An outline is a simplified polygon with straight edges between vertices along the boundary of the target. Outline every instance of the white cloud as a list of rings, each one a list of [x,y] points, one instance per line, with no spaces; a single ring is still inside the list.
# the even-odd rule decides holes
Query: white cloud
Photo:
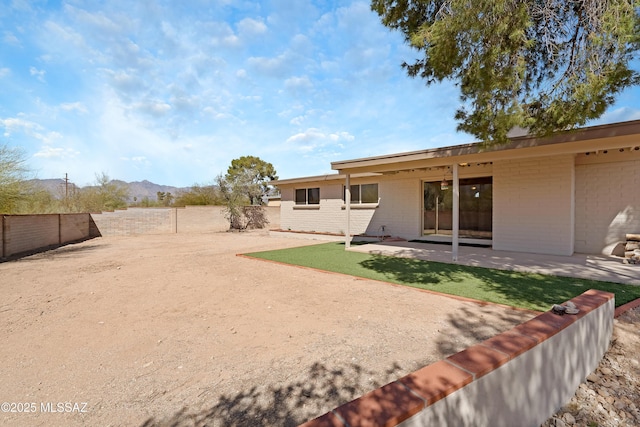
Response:
[[[276,57],[250,57],[247,61],[249,65],[261,73],[275,77],[283,77],[290,66],[290,61],[286,54],[282,54]]]
[[[44,82],[44,76],[46,75],[46,71],[44,70],[39,70],[36,68],[32,66],[30,68],[30,74],[31,76],[35,76],[39,81]]]
[[[56,47],[55,51],[60,52],[64,52],[67,44],[69,44],[84,51],[90,51],[87,46],[83,37],[81,34],[68,27],[64,27],[56,22],[48,21],[42,26],[45,31],[44,37],[47,48]],[[55,44],[48,43],[52,40],[56,40]]]
[[[0,78],[2,78],[10,75],[11,74],[11,70],[9,68],[3,67],[4,68],[0,68]]]
[[[147,89],[144,80],[130,70],[128,71],[119,70],[115,71],[111,70],[104,70],[108,76],[113,87],[122,92],[127,93],[134,93]]]
[[[94,34],[97,32],[111,36],[121,32],[121,25],[117,23],[113,20],[106,16],[104,12],[98,12],[92,13],[65,3],[64,8],[66,13],[74,22],[87,26]],[[124,16],[119,16],[120,23],[124,18]]]
[[[640,110],[635,108],[627,107],[621,107],[614,110],[612,110],[604,114],[601,118],[597,120],[594,124],[600,124],[621,122],[625,121],[640,120]]]
[[[66,103],[60,104],[60,108],[64,111],[67,111],[71,112],[75,111],[84,114],[88,113],[88,109],[87,108],[83,103],[79,102],[76,102],[72,103]]]
[[[19,132],[32,133],[42,129],[42,126],[34,122],[33,122],[19,118],[9,118],[5,119],[0,119],[0,123],[5,129],[5,136],[9,136],[14,133]]]
[[[293,118],[292,118],[289,123],[296,126],[301,126],[305,119],[305,116],[298,116]]]
[[[356,138],[349,133],[344,131],[328,133],[316,128],[310,128],[305,131],[298,133],[289,137],[286,141],[289,145],[294,145],[296,150],[304,152],[309,152],[319,150],[323,151],[330,147],[344,148],[342,141],[352,141]]]
[[[134,104],[135,109],[155,117],[160,117],[166,115],[171,109],[171,105],[161,101],[148,101]]]
[[[9,31],[5,31],[3,36],[2,41],[6,44],[19,47],[21,46],[19,39],[11,32]]]
[[[308,76],[303,76],[299,77],[292,77],[285,80],[284,85],[287,90],[291,92],[295,95],[301,95],[307,93],[313,89],[313,85]]]
[[[28,137],[38,140],[45,144],[50,144],[55,141],[61,139],[62,135],[58,132],[54,131],[47,131],[44,127],[37,123],[20,118],[8,118],[6,119],[0,119],[0,126],[5,128],[4,136],[9,137],[13,135],[22,133]]]
[[[241,37],[253,37],[261,35],[267,32],[267,27],[263,21],[250,18],[245,18],[238,23],[237,27],[239,33]]]
[[[34,154],[34,157],[51,159],[55,158],[60,159],[72,159],[77,157],[81,153],[78,151],[70,148],[66,148],[45,146],[40,150]]]

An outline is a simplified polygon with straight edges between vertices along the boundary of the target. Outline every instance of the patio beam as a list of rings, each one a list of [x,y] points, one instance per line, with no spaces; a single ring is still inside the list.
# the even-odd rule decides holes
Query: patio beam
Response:
[[[350,230],[351,197],[350,186],[350,175],[348,172],[345,177],[345,211],[346,215],[345,238],[345,249],[350,248],[350,244],[351,240],[350,235],[351,235]]]
[[[459,233],[459,198],[460,194],[459,187],[459,178],[458,163],[454,163],[452,168],[453,172],[453,196],[452,229],[452,261],[457,263],[458,257]]]

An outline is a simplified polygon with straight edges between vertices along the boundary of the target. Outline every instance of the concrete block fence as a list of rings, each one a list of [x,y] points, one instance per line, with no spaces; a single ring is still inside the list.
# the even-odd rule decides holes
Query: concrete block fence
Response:
[[[220,232],[228,230],[230,224],[224,217],[224,208],[220,206],[188,206],[184,208],[134,208],[98,213],[21,215],[0,215],[0,259],[12,257],[73,242],[100,236],[182,233],[187,232]],[[270,228],[280,226],[280,207],[265,207]]]
[[[0,215],[0,259],[34,251],[39,249],[53,247],[94,237],[91,233],[91,215],[86,214],[53,214],[31,215]]]
[[[571,399],[580,384],[597,367],[609,346],[613,330],[614,308],[614,295],[604,291],[590,290],[571,300],[581,311],[576,315],[562,315],[546,312],[512,329],[412,373],[301,425],[301,427],[396,426],[406,427],[431,426],[539,426]]]

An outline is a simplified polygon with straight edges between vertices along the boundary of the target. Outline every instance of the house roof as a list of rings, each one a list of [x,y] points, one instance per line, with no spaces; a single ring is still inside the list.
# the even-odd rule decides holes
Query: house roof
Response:
[[[582,128],[571,131],[561,132],[549,137],[541,138],[529,136],[514,137],[509,144],[484,147],[482,143],[473,143],[356,159],[332,162],[332,168],[342,174],[365,173],[381,173],[418,168],[446,166],[455,163],[471,163],[552,155],[594,152],[615,149],[639,149],[640,143],[640,120]]]
[[[343,174],[335,173],[331,174],[294,178],[290,179],[277,180],[271,181],[271,184],[278,186],[287,185],[302,184],[310,182],[329,181],[337,180],[344,181],[347,176]],[[377,173],[362,173],[351,175],[351,178],[363,178],[375,176],[380,175]]]
[[[466,144],[390,154],[364,158],[332,162],[332,169],[339,172],[334,174],[302,177],[272,181],[273,185],[292,185],[313,182],[339,180],[343,181],[348,173],[353,178],[360,178],[413,169],[449,166],[455,163],[461,164],[486,163],[501,160],[554,155],[600,152],[617,149],[640,150],[640,120],[637,120],[582,128],[571,131],[561,132],[549,137],[541,138],[524,135],[511,138],[510,143],[488,147],[479,142]]]

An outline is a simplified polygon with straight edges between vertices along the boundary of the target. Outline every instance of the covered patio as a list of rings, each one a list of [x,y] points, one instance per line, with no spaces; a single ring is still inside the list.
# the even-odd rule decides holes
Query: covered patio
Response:
[[[522,272],[526,272],[604,281],[634,285],[640,285],[640,265],[628,264],[623,264],[622,259],[618,257],[586,254],[575,254],[571,256],[563,256],[505,251],[482,247],[465,246],[461,245],[458,250],[457,264]],[[452,263],[452,245],[404,241],[382,241],[367,244],[351,246],[348,250],[356,252],[411,258],[444,263]]]

